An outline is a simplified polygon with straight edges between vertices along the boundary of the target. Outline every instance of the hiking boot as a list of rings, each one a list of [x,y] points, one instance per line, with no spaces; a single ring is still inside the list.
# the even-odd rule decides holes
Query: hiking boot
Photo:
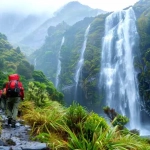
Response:
[[[8,125],[11,124],[12,120],[12,118],[10,116],[8,119]]]
[[[12,120],[11,122],[11,126],[12,128],[16,128],[16,120]]]

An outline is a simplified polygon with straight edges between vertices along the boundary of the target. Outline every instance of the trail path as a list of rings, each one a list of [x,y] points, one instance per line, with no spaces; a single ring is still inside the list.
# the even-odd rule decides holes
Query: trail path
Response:
[[[17,128],[12,128],[12,127],[7,125],[7,119],[3,112],[0,109],[0,115],[2,118],[2,132],[0,138],[0,150],[49,150],[51,149],[47,148],[46,143],[42,143],[37,141],[31,141],[29,138],[29,131],[31,130],[30,126],[21,124],[24,121],[20,120],[17,120],[16,127]]]

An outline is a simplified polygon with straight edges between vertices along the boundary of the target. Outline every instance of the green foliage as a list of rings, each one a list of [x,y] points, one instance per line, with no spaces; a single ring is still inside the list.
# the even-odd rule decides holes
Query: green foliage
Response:
[[[75,24],[66,31],[64,37],[65,35],[65,42],[61,50],[61,54],[60,52],[62,65],[61,69],[60,84],[61,88],[62,87],[66,85],[73,84],[74,82],[74,73],[76,69],[77,63],[78,62],[82,47],[84,41],[84,37],[85,31],[86,29],[93,19],[94,18],[85,18],[84,20],[79,22]]]
[[[97,114],[95,113],[93,113],[89,115],[84,123],[84,129],[87,131],[91,131],[92,133],[97,132],[98,132],[102,129],[104,132],[107,128],[108,130],[108,125],[106,121],[103,117],[101,117]]]
[[[146,50],[150,47],[150,43],[148,39],[150,38],[150,30],[149,32],[150,24],[150,13],[148,16],[142,15],[138,20],[138,31],[140,35],[140,49],[144,50],[143,52],[142,50],[142,55],[145,51],[145,50]]]
[[[58,57],[58,56],[61,46],[61,44],[64,33],[69,27],[65,22],[63,22],[54,27],[55,26],[50,26],[48,30],[48,35],[45,39],[45,42],[41,48],[29,56],[30,63],[31,61],[33,65],[35,63],[31,60],[37,60],[35,69],[43,71],[43,72],[54,84],[57,70],[57,66],[58,62],[57,63]]]
[[[80,136],[78,136],[68,128],[66,127],[64,127],[66,131],[69,135],[69,139],[67,143],[65,144],[68,146],[65,146],[71,150],[79,149],[82,150],[127,150],[131,149],[140,150],[145,150],[150,148],[148,144],[148,143],[141,139],[136,135],[127,134],[125,135],[121,135],[116,126],[115,128],[109,128],[109,130],[105,131],[101,130],[98,132],[94,132],[92,139],[90,141],[86,139],[83,132],[80,133]]]
[[[44,84],[40,84],[42,85],[39,87],[38,87],[32,82],[30,82],[28,86],[28,90],[27,92],[26,99],[33,101],[34,101],[35,105],[38,107],[43,107],[48,105],[49,101],[49,97],[47,91],[46,93],[46,88]]]
[[[78,133],[80,130],[79,126],[85,121],[87,117],[87,113],[86,109],[82,107],[82,106],[77,103],[73,102],[73,103],[67,110],[65,117],[67,126],[73,131],[76,133]]]
[[[84,56],[85,59],[81,74],[79,81],[81,86],[81,91],[84,95],[85,99],[84,98],[85,104],[91,102],[94,106],[99,100],[99,94],[97,86],[98,81],[98,77],[100,69],[100,59],[102,43],[102,38],[104,34],[104,29],[105,19],[107,15],[100,15],[94,18],[86,18],[83,20],[78,22],[70,27],[63,22],[55,27],[51,26],[48,30],[48,35],[43,46],[32,54],[29,59],[34,63],[32,60],[37,60],[35,69],[43,71],[46,76],[54,83],[55,83],[57,67],[58,63],[56,60],[58,60],[58,55],[60,51],[61,71],[59,78],[59,89],[61,89],[65,86],[70,85],[75,83],[74,78],[77,65],[80,55],[84,40],[84,35],[87,28],[90,25],[89,33],[87,39],[88,39]],[[61,48],[61,41],[64,36],[65,41]]]
[[[129,120],[126,116],[118,115],[117,115],[112,122],[113,127],[114,126],[118,125],[121,129],[129,122]]]
[[[29,64],[30,63],[26,61],[22,61],[22,63],[21,61],[17,67],[17,73],[23,76],[27,79],[31,79],[32,77],[32,73],[34,69],[34,66]]]
[[[35,138],[32,140],[38,140],[42,142],[46,142],[48,146],[53,149],[64,150],[69,150],[67,149],[73,150],[77,149],[86,150],[114,150],[112,149],[125,150],[133,149],[140,150],[148,150],[150,147],[148,143],[149,141],[141,138],[137,135],[129,132],[123,132],[119,130],[118,125],[114,127],[109,127],[105,119],[97,114],[93,113],[88,114],[86,110],[83,107],[76,103],[73,103],[70,107],[66,109],[56,102],[50,101],[49,105],[41,108],[37,108],[28,103],[31,101],[24,101],[20,109],[24,111],[23,119],[32,127],[31,133]]]
[[[145,12],[149,11],[150,1],[150,0],[141,0],[137,2],[133,7],[134,10],[137,17],[138,19],[140,17],[143,12]]]
[[[44,83],[36,82],[29,82],[28,89],[26,96],[26,99],[33,101],[34,101],[36,106],[40,107],[44,107],[48,105],[49,105],[49,101],[51,100],[56,101],[58,101],[62,103],[63,96],[62,93],[58,92],[54,87],[53,85],[52,88],[50,84],[48,84],[48,85]],[[46,89],[50,89],[48,88],[52,89],[51,93]]]
[[[42,71],[37,71],[37,70],[33,72],[33,76],[32,74],[34,80],[40,82],[47,83],[48,81],[46,77],[45,76]]]
[[[39,141],[43,143],[48,143],[50,138],[50,134],[46,133],[41,133],[39,134],[32,139],[35,140]]]
[[[64,103],[63,101],[64,95],[60,92],[57,91],[52,82],[49,81],[43,73],[44,72],[38,71],[34,71],[33,74],[34,81],[38,81],[33,83],[35,84],[35,85],[42,90],[43,89],[45,89],[48,93],[49,96],[51,100],[55,100],[61,102],[59,103]],[[41,87],[42,86],[44,87]]]
[[[83,128],[85,135],[86,139],[90,140],[91,142],[94,135],[94,133],[98,133],[102,131],[104,132],[108,129],[108,125],[105,119],[104,118],[99,116],[98,114],[93,113],[89,115],[84,123]]]
[[[139,91],[140,95],[142,98],[143,102],[140,102],[145,105],[143,105],[144,109],[146,109],[147,112],[150,112],[150,106],[149,108],[150,100],[150,91],[149,87],[150,81],[150,40],[149,42],[150,36],[150,0],[146,0],[148,1],[141,1],[134,6],[135,11],[137,16],[138,16],[137,25],[138,31],[140,38],[140,46],[141,54],[140,59],[142,60],[138,61],[136,59],[135,63],[136,69],[137,67],[140,71],[140,73],[138,75],[139,87]]]
[[[15,73],[17,73],[21,76],[21,80],[26,91],[28,83],[28,79],[31,79],[32,77],[32,73],[34,69],[32,65],[30,65],[27,61],[25,57],[21,52],[19,47],[18,47],[15,49],[13,48],[7,40],[7,37],[4,35],[0,33],[0,54],[1,52],[0,59],[0,67],[1,71],[0,76],[0,84],[1,88],[3,84],[4,83],[9,80],[7,79],[8,75]]]
[[[0,89],[4,88],[3,87],[3,85],[6,81],[7,83],[7,75],[0,71]]]
[[[129,119],[125,116],[123,116],[117,113],[116,112],[114,109],[110,109],[108,106],[103,108],[104,112],[108,117],[110,119],[111,123],[113,126],[117,126],[118,124],[119,128],[120,129],[122,130],[124,127],[129,121]]]

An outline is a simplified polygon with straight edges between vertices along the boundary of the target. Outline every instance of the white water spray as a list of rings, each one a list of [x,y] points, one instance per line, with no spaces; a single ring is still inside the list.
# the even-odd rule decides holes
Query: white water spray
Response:
[[[82,46],[80,58],[77,65],[77,69],[75,75],[75,80],[77,86],[78,84],[80,72],[82,68],[84,61],[84,53],[86,48],[87,38],[88,33],[90,28],[90,25],[89,25],[85,32],[83,46]]]
[[[77,90],[77,88],[79,80],[80,74],[84,61],[84,54],[86,47],[88,32],[89,34],[90,25],[89,25],[86,30],[84,36],[84,41],[82,46],[80,58],[78,62],[76,71],[75,76],[75,84],[76,82],[75,89],[75,97],[77,93],[76,94]]]
[[[34,60],[34,67],[36,67],[36,57]]]
[[[129,122],[129,128],[131,129],[135,129],[133,128],[139,129],[140,127],[140,114],[139,97],[137,81],[136,77],[136,73],[134,69],[134,55],[135,51],[134,47],[136,43],[135,43],[138,36],[137,30],[136,27],[136,18],[134,12],[132,8],[128,8],[130,9],[119,11],[120,12],[115,12],[111,14],[106,18],[105,27],[105,35],[103,40],[102,55],[101,62],[100,83],[99,81],[100,87],[100,88],[104,90],[104,99],[106,103],[107,106],[116,110],[116,112],[120,113],[123,115],[128,117],[130,121]]]
[[[60,51],[63,44],[64,44],[65,38],[63,36],[61,43],[60,49],[58,55],[58,62],[56,76],[55,86],[57,89],[59,82],[59,77],[61,70],[61,66],[60,55]]]

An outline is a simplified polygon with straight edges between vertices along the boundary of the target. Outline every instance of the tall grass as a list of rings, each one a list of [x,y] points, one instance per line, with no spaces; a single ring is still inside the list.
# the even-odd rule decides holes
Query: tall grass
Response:
[[[93,112],[89,112],[83,107],[77,103],[73,103],[70,107],[66,108],[57,102],[46,98],[39,101],[36,96],[32,94],[27,96],[33,99],[31,101],[27,100],[21,103],[20,108],[19,108],[22,112],[22,117],[25,121],[27,123],[32,127],[31,135],[34,140],[39,140],[42,142],[46,142],[52,150],[150,150],[150,146],[147,140],[141,139],[138,135],[125,131],[126,129],[120,130],[120,122],[122,127],[128,120],[125,118],[114,113],[109,113],[108,108],[107,110],[112,120],[111,120],[114,127],[108,125],[105,119],[97,114]]]
[[[60,123],[61,125],[61,121],[62,122],[65,111],[63,111],[63,109],[58,105],[56,106],[57,103],[55,103],[55,108],[54,106],[52,110],[52,106],[51,106],[44,108],[41,109],[41,108],[30,109],[26,110],[26,114],[24,114],[23,118],[32,128],[32,134],[36,135],[42,132],[47,132],[49,133],[54,130],[58,130],[59,126]]]
[[[101,129],[99,132],[94,132],[93,135],[92,139],[90,142],[87,138],[86,140],[84,133],[82,131],[80,136],[78,136],[73,132],[66,126],[67,127],[64,127],[66,131],[69,135],[69,139],[67,143],[66,144],[67,148],[69,148],[69,150],[148,150],[150,149],[150,145],[142,140],[141,140],[139,136],[131,134],[123,135],[122,135],[118,129],[118,126],[111,128],[108,130],[104,132],[102,128]]]

